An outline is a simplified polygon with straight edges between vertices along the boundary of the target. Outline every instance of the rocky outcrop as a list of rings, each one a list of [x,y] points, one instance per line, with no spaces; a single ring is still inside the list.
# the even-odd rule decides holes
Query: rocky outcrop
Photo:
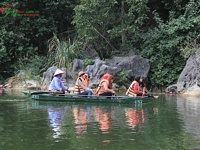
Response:
[[[47,90],[49,85],[50,85],[50,83],[53,78],[53,76],[55,72],[57,69],[57,67],[55,66],[51,66],[53,67],[48,68],[46,72],[43,73],[42,82],[41,81],[42,87],[43,90]],[[62,75],[62,80],[65,86],[70,87],[71,87],[71,83],[73,80],[69,74],[66,70],[66,68],[59,68],[65,72],[66,73]],[[74,87],[74,83],[73,83],[72,84]]]
[[[187,61],[186,65],[181,74],[179,77],[177,84],[177,92],[182,94],[191,95],[200,95],[200,49],[198,49],[195,55],[190,57]]]
[[[23,79],[19,77],[11,77],[8,81],[6,85],[4,85],[4,88],[8,88],[19,89],[40,89],[41,85],[40,85],[39,81],[24,79]]]
[[[106,61],[102,61],[98,59],[95,60],[95,64],[94,65],[90,65],[86,67],[86,72],[89,73],[94,84],[98,84],[101,77],[106,73],[110,73],[115,76],[116,76],[118,72],[125,71],[128,73],[128,77],[129,79],[133,79],[136,76],[141,76],[145,78],[149,75],[148,74],[150,67],[149,60],[137,55],[133,55],[135,56],[125,57],[114,57],[111,59]]]
[[[171,93],[169,92],[176,93],[177,93],[177,84],[173,84],[173,85],[168,86],[165,91],[167,93]]]
[[[84,70],[84,64],[83,60],[77,59],[76,58],[73,62],[73,65],[71,71],[74,75],[75,74],[81,70]]]
[[[150,67],[149,60],[137,55],[133,55],[129,57],[113,57],[112,59],[104,61],[97,59],[96,58],[93,65],[84,66],[84,64],[83,60],[77,59],[74,60],[73,65],[70,71],[71,72],[66,72],[66,68],[59,68],[67,73],[63,75],[63,80],[64,84],[70,87],[72,86],[73,87],[79,71],[83,71],[89,74],[91,78],[90,77],[92,85],[91,86],[95,87],[99,82],[101,77],[106,73],[110,73],[114,75],[114,77],[118,73],[122,71],[124,71],[128,72],[128,79],[132,79],[136,76],[143,76],[145,79],[148,75],[148,74]],[[52,67],[51,67],[43,74],[42,85],[44,87],[49,85],[51,81],[52,77],[54,73],[57,68],[58,67],[54,66]]]
[[[127,57],[113,57],[112,59],[103,61],[99,59],[95,59],[93,65],[84,66],[84,61],[79,59],[75,59],[72,66],[70,70],[66,70],[66,68],[58,68],[65,72],[62,77],[62,80],[65,86],[69,87],[71,91],[74,88],[76,79],[77,79],[78,73],[79,71],[83,71],[89,74],[91,81],[91,85],[90,86],[95,89],[98,85],[101,78],[104,74],[109,73],[115,76],[120,72],[123,71],[127,73],[127,78],[131,80],[130,81],[129,85],[133,79],[137,76],[141,76],[145,78],[147,78],[150,67],[149,60],[137,55],[132,54],[131,56]],[[9,82],[6,87],[13,88],[13,87],[24,88],[29,88],[34,87],[32,88],[38,87],[42,89],[43,90],[48,90],[48,88],[55,72],[57,68],[57,66],[53,66],[49,68],[43,73],[42,81],[41,79],[41,84],[34,82],[31,80],[23,80],[19,77],[16,77],[16,79],[11,78]],[[116,85],[114,82],[114,87],[123,87],[123,85]]]
[[[149,60],[137,55],[132,55],[134,56],[124,57],[114,57],[113,59],[109,60],[108,59],[108,64],[109,64],[114,67],[114,66],[118,66],[116,67],[120,68],[120,71],[126,70],[129,71],[129,78],[131,78],[137,76],[141,76],[145,78],[149,75],[148,74],[150,67]]]
[[[176,92],[185,95],[189,95],[200,96],[200,49],[198,49],[195,54],[195,55],[190,57],[187,61],[186,65],[179,77],[177,83],[177,84],[170,86],[167,89],[167,91],[172,91],[174,88]]]

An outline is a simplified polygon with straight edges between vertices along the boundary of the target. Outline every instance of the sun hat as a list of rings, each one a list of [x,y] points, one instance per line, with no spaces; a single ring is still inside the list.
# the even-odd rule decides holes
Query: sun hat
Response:
[[[81,70],[78,74],[79,77],[84,74],[86,73],[82,71]]]
[[[58,75],[59,74],[64,74],[65,72],[59,69],[57,69],[54,74],[54,76]]]

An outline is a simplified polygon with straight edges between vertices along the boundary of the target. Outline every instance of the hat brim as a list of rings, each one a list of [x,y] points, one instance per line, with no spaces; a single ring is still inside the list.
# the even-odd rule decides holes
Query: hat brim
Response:
[[[54,76],[59,75],[65,74],[63,73],[57,73],[59,74],[54,74]]]
[[[86,73],[81,73],[79,76],[79,77],[85,74]]]

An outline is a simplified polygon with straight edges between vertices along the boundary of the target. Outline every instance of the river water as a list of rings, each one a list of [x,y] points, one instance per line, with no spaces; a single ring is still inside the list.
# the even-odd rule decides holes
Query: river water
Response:
[[[185,98],[175,95],[160,95],[159,98],[147,104],[137,106],[137,105],[118,104],[80,103],[54,102],[40,102],[27,98],[19,91],[4,91],[0,93],[0,150],[88,150],[99,150],[103,149],[116,150],[127,150],[131,149],[140,150],[183,150],[200,149],[200,98],[189,97]]]

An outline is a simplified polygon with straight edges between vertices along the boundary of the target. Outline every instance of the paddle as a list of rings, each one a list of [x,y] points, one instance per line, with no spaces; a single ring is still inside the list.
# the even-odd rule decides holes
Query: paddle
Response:
[[[28,93],[30,93],[30,95],[37,94],[63,94],[63,92],[61,91],[33,91]]]
[[[150,95],[145,95],[148,97],[150,97],[156,99],[160,96]],[[144,98],[143,95],[142,98]]]

